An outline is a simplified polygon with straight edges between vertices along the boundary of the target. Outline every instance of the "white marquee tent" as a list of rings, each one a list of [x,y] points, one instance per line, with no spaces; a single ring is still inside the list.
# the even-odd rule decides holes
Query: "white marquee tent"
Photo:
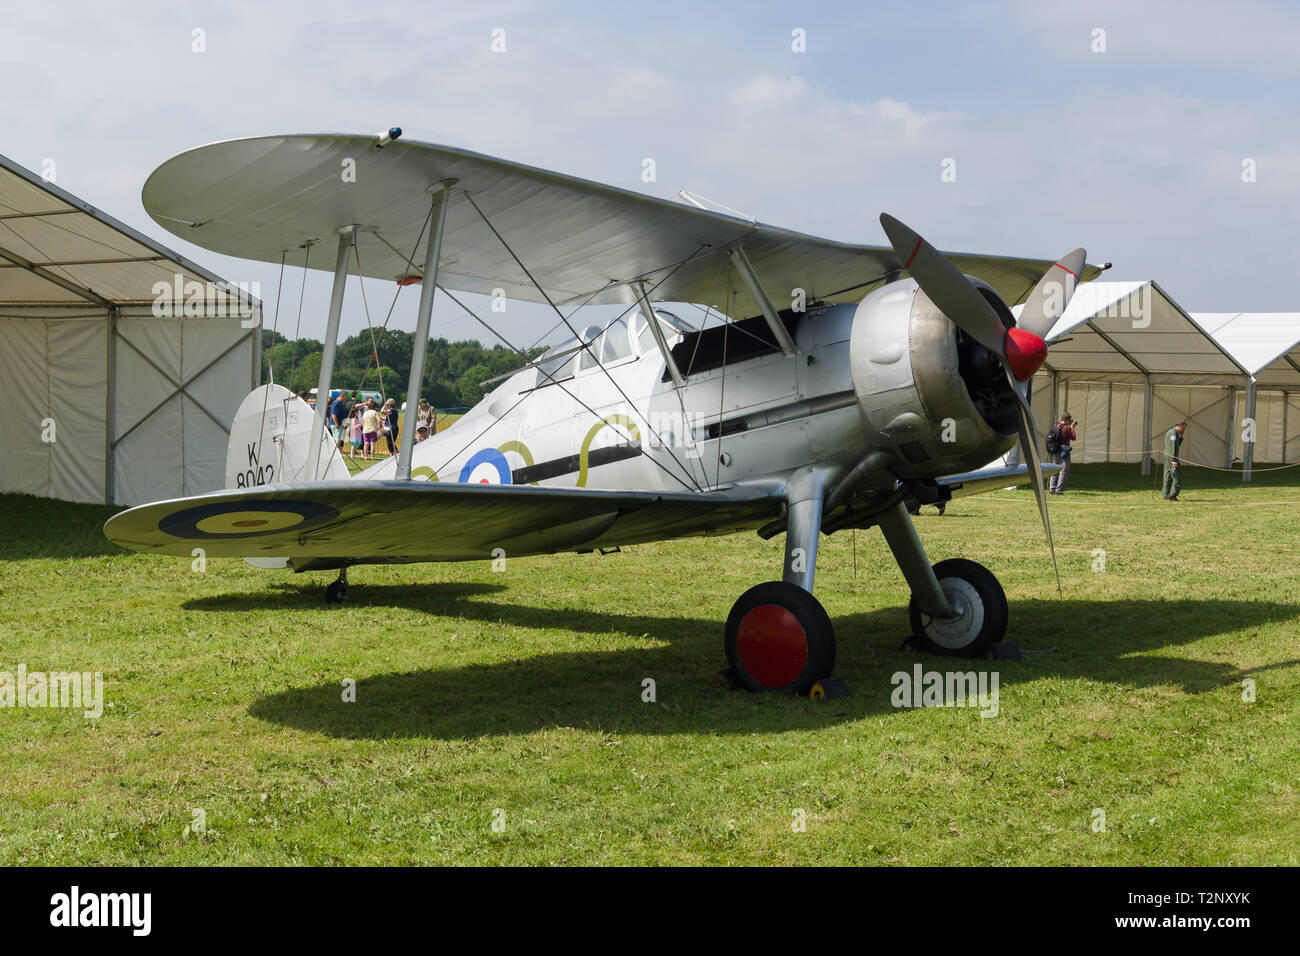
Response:
[[[1149,473],[1151,449],[1159,450],[1166,430],[1182,417],[1190,423],[1183,453],[1190,463],[1229,468],[1239,458],[1249,467],[1252,461],[1286,463],[1300,461],[1300,314],[1187,314],[1155,281],[1091,282],[1080,286],[1065,313],[1049,334],[1049,361],[1034,379],[1033,406],[1041,434],[1067,410],[1081,423],[1079,440],[1074,443],[1075,463],[1141,461],[1143,473]],[[1255,420],[1255,444],[1244,442],[1246,419]]]
[[[260,379],[260,302],[235,292],[219,278],[0,155],[0,408],[0,492],[20,492],[81,502],[132,504],[214,490],[223,486],[227,430],[240,400]],[[169,285],[178,296],[162,296],[162,284]]]

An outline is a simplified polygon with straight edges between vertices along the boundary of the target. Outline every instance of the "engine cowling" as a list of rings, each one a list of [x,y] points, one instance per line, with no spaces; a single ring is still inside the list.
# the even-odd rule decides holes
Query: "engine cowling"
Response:
[[[1017,400],[995,355],[962,333],[910,279],[890,283],[866,296],[857,307],[850,336],[851,373],[859,408],[875,443],[894,452],[896,463],[891,469],[900,478],[933,478],[974,470],[1005,453],[1017,442]],[[1005,303],[985,282],[971,279],[1010,329],[1015,321]]]

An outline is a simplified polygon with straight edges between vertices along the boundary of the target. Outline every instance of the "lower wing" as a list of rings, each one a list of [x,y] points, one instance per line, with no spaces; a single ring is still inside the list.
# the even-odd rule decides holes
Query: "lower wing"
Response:
[[[992,465],[974,471],[939,479],[938,484],[949,489],[953,498],[969,496],[1028,482],[1030,478],[1028,465],[1022,463],[1016,466]],[[1043,464],[1042,469],[1044,475],[1049,475],[1061,469],[1057,464]]]
[[[121,547],[143,552],[191,556],[196,547],[213,557],[288,557],[298,569],[354,563],[490,559],[497,548],[512,556],[588,549],[752,528],[780,514],[781,489],[737,489],[696,493],[653,493],[523,486],[351,480],[265,486],[152,503],[123,511],[105,523],[105,535]]]

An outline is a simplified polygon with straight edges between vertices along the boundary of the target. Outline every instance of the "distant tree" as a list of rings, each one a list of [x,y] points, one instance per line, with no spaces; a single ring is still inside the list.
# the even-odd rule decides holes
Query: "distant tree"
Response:
[[[527,358],[500,344],[488,347],[475,340],[450,341],[441,337],[428,341],[421,395],[440,408],[475,404],[485,392],[479,382],[519,369],[545,350],[539,347],[529,351]],[[411,369],[413,334],[399,330],[374,329],[374,339],[368,328],[339,341],[331,378],[331,388],[380,390],[380,372],[382,368],[383,390],[399,403],[409,400],[406,391]],[[322,343],[309,339],[288,340],[283,334],[263,330],[263,381],[269,381],[272,370],[277,382],[295,391],[316,386],[323,349]]]
[[[468,406],[473,406],[482,399],[485,390],[481,383],[485,380],[492,377],[492,371],[488,365],[479,364],[470,367],[463,373],[458,383],[457,396],[461,405]]]
[[[458,399],[457,392],[447,384],[439,382],[426,386],[424,397],[436,408],[448,408],[455,407],[460,404]]]
[[[317,385],[319,377],[323,352],[317,351],[301,357],[293,368],[291,377],[289,381],[280,380],[290,391],[297,392],[301,390],[309,390]],[[291,370],[285,369],[286,374]]]

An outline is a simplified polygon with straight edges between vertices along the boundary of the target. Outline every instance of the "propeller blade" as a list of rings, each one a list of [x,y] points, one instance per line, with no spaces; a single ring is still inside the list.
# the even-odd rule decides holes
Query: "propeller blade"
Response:
[[[1026,300],[1017,323],[1018,327],[1045,338],[1065,310],[1077,284],[1079,274],[1086,260],[1086,251],[1080,247],[1063,257],[1045,273]]]
[[[1028,464],[1033,476],[1031,483],[1036,497],[1042,521],[1047,538],[1059,595],[1062,593],[1049,516],[1040,460],[1037,450],[1036,439],[1036,427],[1030,407],[1013,376],[1008,371],[1008,376],[1013,390],[1018,398],[1020,446],[1028,456],[1029,460]]]
[[[1005,362],[1006,358],[1006,330],[994,309],[955,266],[911,228],[888,214],[881,213],[880,222],[904,269],[909,270],[921,289],[937,307],[962,330]]]

